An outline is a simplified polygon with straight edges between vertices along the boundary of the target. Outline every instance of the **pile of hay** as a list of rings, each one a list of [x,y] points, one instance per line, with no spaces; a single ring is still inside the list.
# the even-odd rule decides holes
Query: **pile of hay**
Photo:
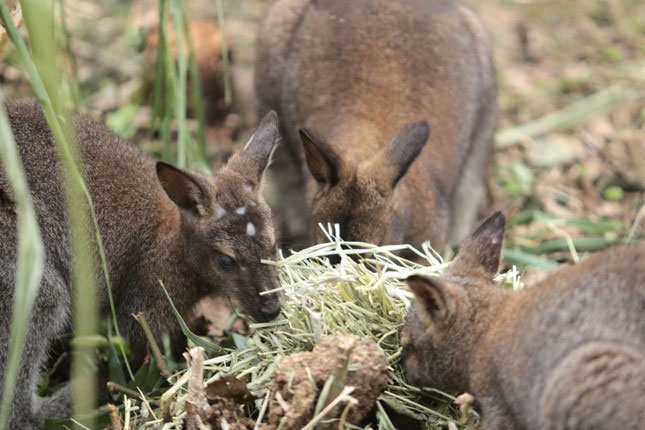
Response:
[[[237,338],[238,349],[226,350],[227,354],[203,360],[203,384],[200,364],[197,371],[193,365],[169,379],[173,386],[161,398],[159,407],[154,407],[135,399],[126,399],[129,428],[180,428],[187,416],[186,410],[195,410],[187,382],[197,379],[195,386],[217,387],[218,383],[228,386],[237,378],[247,382],[246,387],[237,387],[231,397],[237,397],[236,410],[225,413],[210,411],[221,406],[225,395],[207,399],[210,406],[203,403],[212,428],[232,429],[289,428],[285,425],[266,427],[271,401],[277,402],[271,387],[277,372],[287,356],[312,350],[322,336],[352,335],[370,340],[382,350],[386,362],[387,384],[375,401],[371,423],[364,428],[395,429],[398,422],[419,423],[418,428],[461,428],[468,417],[461,416],[452,396],[433,389],[420,390],[405,383],[400,362],[399,330],[404,323],[407,309],[414,297],[402,280],[412,274],[439,275],[448,265],[427,245],[420,252],[407,245],[378,246],[354,242],[343,242],[336,231],[328,229],[329,241],[265,264],[276,264],[284,304],[281,315],[275,321],[251,325],[255,332],[248,338]],[[328,388],[319,392],[310,428],[319,423],[324,426],[324,406],[335,400],[341,403],[352,402],[351,390],[338,390],[331,399]],[[422,265],[399,257],[394,253],[405,249],[414,251],[427,265]],[[516,270],[499,276],[499,281],[511,284],[515,289],[520,285]],[[240,419],[230,417],[243,412],[252,419],[244,423],[228,422]],[[331,265],[327,257],[338,254],[342,259],[338,265]],[[277,397],[286,410],[291,406],[284,399]],[[346,422],[345,428],[361,428]],[[337,420],[333,428],[339,428]]]

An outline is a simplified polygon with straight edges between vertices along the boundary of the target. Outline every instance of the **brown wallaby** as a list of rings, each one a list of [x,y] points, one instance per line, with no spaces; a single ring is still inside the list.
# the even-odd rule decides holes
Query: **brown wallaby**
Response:
[[[186,172],[154,159],[129,143],[120,139],[89,118],[77,116],[75,123],[88,187],[92,196],[107,256],[118,320],[123,334],[130,342],[134,362],[140,362],[146,351],[146,341],[131,314],[144,311],[154,334],[175,333],[177,324],[158,282],[163,281],[179,311],[185,316],[201,297],[217,293],[235,298],[254,319],[264,321],[275,318],[280,308],[278,296],[259,294],[276,287],[274,269],[261,263],[260,259],[274,259],[276,250],[271,213],[261,195],[261,180],[278,136],[277,116],[271,112],[262,120],[257,131],[243,149],[233,156],[215,177]],[[26,172],[46,252],[44,273],[33,311],[10,417],[11,428],[42,428],[44,418],[65,416],[69,413],[66,394],[41,400],[35,393],[39,372],[51,340],[70,326],[73,309],[73,300],[70,282],[72,268],[61,175],[54,141],[40,107],[35,101],[7,102],[6,109]],[[16,268],[16,231],[15,204],[4,174],[0,172],[0,346],[0,381],[4,377]],[[108,311],[106,285],[101,285],[99,295],[102,312]]]
[[[411,276],[407,282],[418,297],[401,333],[402,361],[411,384],[473,394],[482,411],[481,429],[642,429],[645,421],[645,243],[641,242],[609,249],[590,256],[578,264],[557,270],[546,281],[517,292],[508,291],[492,282],[498,267],[505,225],[504,216],[498,213],[487,220],[464,244],[458,256],[441,278]]]
[[[493,138],[497,115],[495,76],[488,37],[479,20],[471,10],[454,0],[276,0],[270,7],[258,30],[256,88],[259,114],[275,109],[281,119],[281,133],[286,141],[277,151],[273,167],[280,197],[277,208],[290,240],[307,244],[315,237],[320,241],[327,240],[316,224],[340,223],[342,238],[376,243],[410,243],[416,246],[428,239],[437,250],[471,232],[482,194],[486,168],[493,150]],[[430,121],[433,133],[428,142]]]

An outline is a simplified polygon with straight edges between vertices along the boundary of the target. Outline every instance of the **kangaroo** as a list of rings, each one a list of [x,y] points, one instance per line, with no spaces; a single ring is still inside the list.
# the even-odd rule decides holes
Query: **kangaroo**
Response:
[[[272,3],[258,29],[256,76],[257,108],[259,115],[274,109],[280,117],[284,144],[277,150],[272,172],[281,197],[276,206],[288,241],[299,245],[327,241],[316,224],[339,223],[343,239],[381,244],[409,243],[417,246],[428,239],[437,250],[471,232],[483,191],[485,172],[493,150],[493,137],[497,119],[496,85],[489,39],[475,13],[453,0],[279,0]]]
[[[92,196],[107,257],[117,315],[121,330],[130,343],[134,363],[140,362],[146,353],[146,340],[131,314],[144,311],[153,332],[176,334],[176,321],[158,282],[163,281],[180,313],[186,316],[199,299],[214,293],[236,298],[249,315],[260,322],[270,320],[280,312],[279,298],[275,294],[259,295],[276,287],[275,270],[259,260],[275,258],[276,250],[271,211],[262,198],[261,180],[278,137],[276,113],[268,113],[245,147],[231,158],[215,177],[184,171],[156,160],[131,144],[120,139],[89,118],[81,116],[75,118],[77,140],[79,144],[88,187]],[[11,411],[10,428],[43,428],[45,418],[64,417],[69,413],[68,398],[39,399],[35,393],[39,371],[52,339],[70,327],[73,305],[70,281],[72,265],[61,174],[55,144],[41,109],[35,101],[7,102],[6,109],[26,172],[46,252],[44,273],[34,307]],[[0,345],[8,345],[16,267],[16,231],[15,204],[4,174],[0,171],[0,334]],[[101,310],[105,313],[109,308],[106,286],[101,284],[99,292]],[[7,347],[0,349],[0,380],[4,379]]]
[[[503,215],[497,213],[490,218],[466,241],[457,257],[442,277],[410,276],[408,284],[418,297],[401,332],[402,360],[408,380],[415,385],[473,394],[481,409],[481,429],[640,429],[645,421],[645,285],[645,242],[611,248],[588,257],[578,264],[559,269],[543,282],[516,292],[506,290],[492,282],[498,267],[505,222]]]

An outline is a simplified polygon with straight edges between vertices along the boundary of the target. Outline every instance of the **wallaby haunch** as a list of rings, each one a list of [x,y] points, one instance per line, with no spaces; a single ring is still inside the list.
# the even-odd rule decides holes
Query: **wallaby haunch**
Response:
[[[408,379],[412,384],[472,394],[481,408],[482,415],[481,428],[486,430],[523,429],[642,429],[645,419],[645,242],[612,248],[590,256],[578,264],[557,270],[547,280],[518,292],[509,291],[491,282],[498,268],[504,230],[504,217],[498,213],[485,222],[464,245],[447,272],[440,278],[412,276],[407,282],[418,298],[401,333],[402,359]]]
[[[482,195],[486,169],[493,151],[493,137],[497,119],[496,86],[490,44],[486,33],[476,15],[457,1],[448,0],[276,0],[270,7],[258,31],[256,86],[259,114],[275,109],[280,117],[284,143],[276,152],[274,170],[280,195],[277,208],[289,240],[298,245],[327,240],[316,224],[329,222],[340,223],[342,238],[376,243],[409,243],[417,246],[428,239],[438,251],[446,244],[465,237],[472,229]]]
[[[132,349],[134,362],[139,362],[145,355],[146,341],[131,314],[144,310],[153,333],[176,332],[177,322],[158,283],[163,281],[179,311],[185,316],[200,298],[214,293],[234,297],[254,319],[264,321],[274,318],[280,310],[279,299],[275,294],[259,295],[276,287],[274,268],[260,263],[260,259],[274,259],[276,250],[271,213],[261,194],[261,180],[278,137],[277,116],[271,112],[262,121],[256,133],[239,153],[235,154],[215,177],[186,172],[157,161],[134,146],[120,139],[89,118],[78,116],[75,123],[87,184],[92,196],[107,256],[119,324]],[[40,368],[53,338],[70,328],[73,309],[70,277],[72,265],[61,176],[55,144],[40,107],[35,101],[7,102],[7,112],[26,172],[46,251],[44,274],[33,310],[10,417],[11,428],[42,428],[45,417],[64,416],[69,412],[65,393],[48,399],[39,399],[35,393]],[[0,172],[0,346],[0,380],[4,379],[7,358],[16,266],[16,231],[15,204],[4,174]],[[101,285],[99,295],[102,312],[108,309],[106,285]]]

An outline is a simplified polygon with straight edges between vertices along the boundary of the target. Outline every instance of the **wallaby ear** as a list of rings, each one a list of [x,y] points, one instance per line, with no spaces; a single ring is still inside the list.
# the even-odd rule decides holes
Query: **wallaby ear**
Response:
[[[433,322],[438,322],[446,319],[451,313],[454,308],[453,298],[450,289],[439,278],[433,277],[424,277],[416,275],[412,275],[406,280],[409,287],[415,294],[423,310],[429,315]]]
[[[264,172],[270,163],[271,156],[279,139],[278,120],[277,114],[272,110],[263,117],[256,131],[251,137],[237,157],[230,162],[231,167],[249,179],[254,183],[260,183]]]
[[[305,129],[300,129],[299,133],[302,143],[307,164],[312,175],[318,183],[323,184],[335,185],[338,181],[339,158],[333,149],[323,140],[316,137],[314,133]]]
[[[505,216],[500,212],[496,212],[480,225],[470,238],[465,240],[456,258],[450,266],[450,271],[454,273],[466,273],[483,269],[485,273],[492,277],[496,274],[499,267],[502,247],[505,229]]]
[[[430,135],[431,128],[428,120],[423,120],[405,127],[376,155],[371,167],[375,175],[383,179],[387,184],[393,188],[406,173],[413,162],[420,154]]]
[[[162,162],[157,162],[156,167],[157,176],[164,190],[170,199],[178,206],[183,209],[191,211],[196,215],[203,215],[208,205],[208,194],[191,174],[181,170],[169,164]]]

